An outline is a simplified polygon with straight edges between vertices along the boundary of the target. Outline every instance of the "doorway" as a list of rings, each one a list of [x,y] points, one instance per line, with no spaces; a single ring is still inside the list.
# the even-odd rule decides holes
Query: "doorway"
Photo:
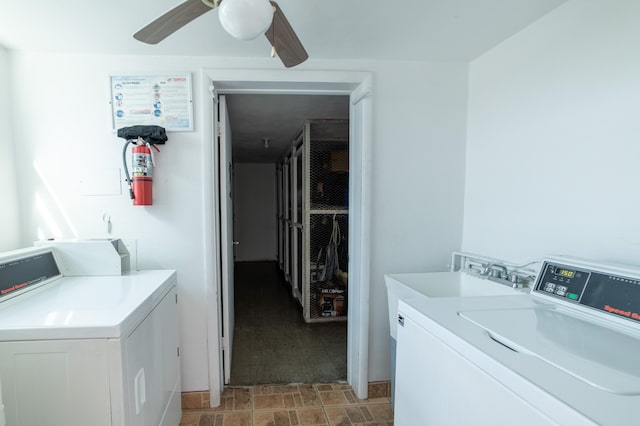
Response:
[[[348,192],[348,133],[349,97],[343,95],[256,94],[227,94],[219,96],[218,110],[227,110],[230,129],[223,128],[219,135],[232,134],[234,246],[235,256],[234,309],[235,313],[231,365],[225,361],[225,382],[232,386],[241,385],[337,382],[347,379],[347,313],[346,309],[347,273],[347,208],[345,199]],[[338,240],[334,251],[342,256],[334,262],[341,272],[344,283],[336,276],[319,280],[303,258],[309,249],[313,264],[329,243],[332,218],[336,218]],[[312,200],[314,208],[331,206],[331,210],[304,216]],[[331,163],[330,152],[342,154],[338,161]],[[304,168],[303,147],[310,150]],[[323,192],[308,191],[307,187],[321,187]],[[325,304],[320,303],[320,290],[324,291]],[[305,173],[310,180],[305,185],[301,184]],[[308,228],[312,230],[308,240],[303,231]],[[339,216],[333,213],[340,208]]]
[[[205,123],[212,121],[217,93],[342,94],[350,97],[350,139],[353,145],[350,151],[350,162],[353,166],[350,177],[349,210],[349,258],[350,284],[347,341],[347,381],[360,399],[367,398],[368,356],[368,311],[370,199],[370,157],[372,134],[371,74],[364,72],[329,71],[257,70],[204,70],[203,75],[204,86],[203,97]],[[220,395],[224,386],[223,379],[221,328],[223,322],[219,299],[220,293],[220,271],[217,265],[219,261],[216,245],[221,239],[213,219],[218,208],[213,189],[217,184],[217,154],[210,144],[217,131],[217,123],[213,122],[210,128],[203,128],[203,166],[205,173],[205,195],[209,200],[205,207],[205,227],[204,232],[211,237],[205,240],[205,283],[207,290],[207,328],[208,338],[210,395],[211,407],[220,404]]]

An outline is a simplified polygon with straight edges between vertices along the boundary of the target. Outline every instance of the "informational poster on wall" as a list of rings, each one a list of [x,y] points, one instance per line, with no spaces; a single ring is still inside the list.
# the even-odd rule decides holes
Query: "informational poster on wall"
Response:
[[[110,81],[113,130],[136,125],[155,125],[163,127],[168,131],[193,131],[193,111],[191,77],[189,73],[181,74],[120,76],[111,76]]]

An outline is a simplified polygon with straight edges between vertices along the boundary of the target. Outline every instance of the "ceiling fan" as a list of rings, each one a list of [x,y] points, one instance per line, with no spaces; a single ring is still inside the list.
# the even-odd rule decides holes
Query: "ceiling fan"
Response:
[[[134,34],[134,38],[142,42],[150,44],[156,44],[198,17],[218,7],[220,21],[225,30],[237,39],[252,39],[264,33],[272,47],[272,56],[276,53],[287,69],[303,62],[308,58],[308,54],[281,9],[275,1],[260,0],[187,0],[164,14]]]

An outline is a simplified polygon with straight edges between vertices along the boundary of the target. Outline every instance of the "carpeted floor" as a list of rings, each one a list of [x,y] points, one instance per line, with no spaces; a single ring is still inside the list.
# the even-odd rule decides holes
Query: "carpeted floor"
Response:
[[[343,321],[308,324],[304,322],[301,309],[298,303],[291,295],[289,286],[283,279],[276,262],[237,262],[235,269],[235,324],[230,385],[248,385],[298,383],[322,383],[346,380],[347,324]]]

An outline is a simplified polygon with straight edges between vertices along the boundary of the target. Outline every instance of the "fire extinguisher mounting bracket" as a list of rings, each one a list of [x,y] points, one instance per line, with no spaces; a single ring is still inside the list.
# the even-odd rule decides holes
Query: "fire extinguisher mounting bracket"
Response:
[[[135,126],[125,127],[118,129],[117,134],[118,137],[128,140],[135,140],[140,137],[152,145],[161,145],[166,143],[168,139],[165,129],[163,127],[152,125],[137,125]]]

